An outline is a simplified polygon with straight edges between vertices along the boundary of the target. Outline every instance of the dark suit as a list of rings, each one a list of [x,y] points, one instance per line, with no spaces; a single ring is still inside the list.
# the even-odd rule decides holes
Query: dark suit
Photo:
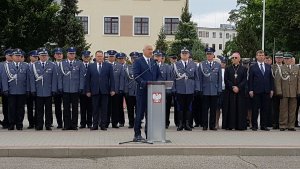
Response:
[[[141,130],[140,132],[141,122],[144,117],[144,114],[147,118],[147,81],[155,81],[159,78],[160,74],[160,71],[158,66],[152,58],[150,60],[150,65],[148,65],[148,64],[144,58],[145,57],[141,57],[137,59],[136,59],[133,65],[133,73],[137,83],[137,94],[136,98],[137,102],[137,108],[135,122],[134,127],[135,137],[140,136],[141,136]],[[147,121],[146,124],[145,129],[146,137],[147,135]]]
[[[99,124],[101,127],[105,127],[107,123],[107,111],[108,99],[110,92],[115,91],[115,88],[113,72],[113,68],[111,64],[103,61],[102,66],[99,67],[99,71],[98,73],[97,64],[99,63],[93,63],[88,67],[86,77],[86,92],[88,93],[90,92],[92,96],[93,118],[93,128],[97,128]]]
[[[249,82],[248,80],[249,91],[253,91],[254,95],[253,97],[252,112],[252,127],[257,129],[258,127],[257,121],[258,115],[258,111],[260,108],[260,124],[261,128],[263,128],[267,127],[267,119],[268,115],[270,112],[270,105],[271,103],[270,92],[273,91],[274,86],[273,79],[271,71],[271,66],[266,64],[263,65],[265,65],[264,74],[262,72],[258,63],[256,63],[250,67],[249,72]]]

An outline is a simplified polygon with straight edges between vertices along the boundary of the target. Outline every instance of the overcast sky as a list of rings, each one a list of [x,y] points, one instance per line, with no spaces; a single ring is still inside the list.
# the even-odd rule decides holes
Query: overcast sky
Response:
[[[218,28],[220,24],[227,23],[228,23],[227,20],[229,16],[229,14],[228,14],[231,10],[236,8],[236,0],[190,0],[190,11],[192,14],[192,20],[197,23],[198,23],[198,26],[203,27],[214,27]]]

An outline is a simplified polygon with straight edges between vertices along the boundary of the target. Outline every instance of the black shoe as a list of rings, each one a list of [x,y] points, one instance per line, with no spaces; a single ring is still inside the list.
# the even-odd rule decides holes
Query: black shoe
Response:
[[[116,125],[112,125],[112,128],[120,128]]]
[[[71,130],[71,128],[62,128],[62,130]]]
[[[10,126],[9,128],[8,126],[8,130],[14,130],[15,129],[14,126]]]
[[[203,127],[203,131],[205,131],[209,129],[207,127]]]
[[[250,128],[253,130],[251,131],[255,131],[259,130],[255,127]]]
[[[58,125],[57,128],[58,129],[62,129],[62,125]]]
[[[38,131],[43,130],[43,127],[36,127],[35,129]]]
[[[21,127],[16,127],[17,130],[23,130],[23,128]]]
[[[189,121],[187,119],[184,129],[188,131],[192,131],[192,129],[190,125],[189,126]]]
[[[166,124],[165,129],[168,129],[169,127],[169,125],[167,125]]]
[[[46,127],[46,130],[51,131],[52,130],[51,127]]]
[[[182,121],[179,121],[179,125],[178,126],[177,131],[182,131],[184,127],[183,128],[183,124]]]
[[[91,125],[86,126],[90,129],[91,127],[92,129],[92,125]]]
[[[50,126],[50,127],[54,127],[52,123]]]
[[[26,128],[29,129],[33,129],[34,127],[34,125],[30,125]]]
[[[289,128],[288,131],[296,131],[296,129],[294,128]]]
[[[275,130],[279,129],[279,126],[274,126],[273,129]]]
[[[106,131],[107,131],[107,128],[105,127],[100,127],[101,130]]]
[[[98,126],[94,126],[96,127],[91,127],[90,130],[98,130]]]
[[[133,142],[142,142],[146,141],[143,137],[139,135],[140,136],[136,136],[133,138]]]
[[[285,128],[280,128],[280,131],[285,131]]]
[[[85,128],[85,125],[82,125],[78,128],[81,129]]]
[[[271,130],[266,127],[261,127],[261,130],[265,131],[269,131]]]
[[[135,126],[133,125],[129,125],[128,129],[129,128],[133,128]]]
[[[210,128],[210,130],[217,131],[217,128]]]
[[[119,124],[119,127],[124,127],[124,124]]]

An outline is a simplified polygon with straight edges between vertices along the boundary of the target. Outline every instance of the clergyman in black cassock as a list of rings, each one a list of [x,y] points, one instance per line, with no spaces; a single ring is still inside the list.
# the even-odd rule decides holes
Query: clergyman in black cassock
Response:
[[[225,89],[224,102],[222,114],[222,128],[228,130],[233,130],[231,129],[240,130],[246,130],[247,128],[247,113],[245,97],[245,88],[247,81],[247,68],[246,68],[239,63],[240,61],[240,56],[238,53],[234,53],[231,58],[233,64],[225,69],[224,79],[225,83]]]

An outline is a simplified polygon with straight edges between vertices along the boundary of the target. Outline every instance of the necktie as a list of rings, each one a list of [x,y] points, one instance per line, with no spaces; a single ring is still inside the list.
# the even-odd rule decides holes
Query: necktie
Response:
[[[212,62],[210,62],[210,68],[212,68]]]
[[[86,70],[88,68],[88,64],[85,64]]]
[[[18,70],[19,68],[19,64],[17,62],[16,67]]]
[[[44,70],[45,64],[45,63],[42,63],[42,67]]]
[[[72,67],[72,62],[70,62],[70,67]]]
[[[147,59],[147,61],[150,71],[151,69],[150,59]]]
[[[260,69],[263,75],[264,75],[264,70],[262,62],[260,65]]]
[[[184,67],[186,70],[187,64],[187,62],[184,62]]]
[[[98,73],[100,74],[101,73],[102,65],[103,64],[98,64]]]

